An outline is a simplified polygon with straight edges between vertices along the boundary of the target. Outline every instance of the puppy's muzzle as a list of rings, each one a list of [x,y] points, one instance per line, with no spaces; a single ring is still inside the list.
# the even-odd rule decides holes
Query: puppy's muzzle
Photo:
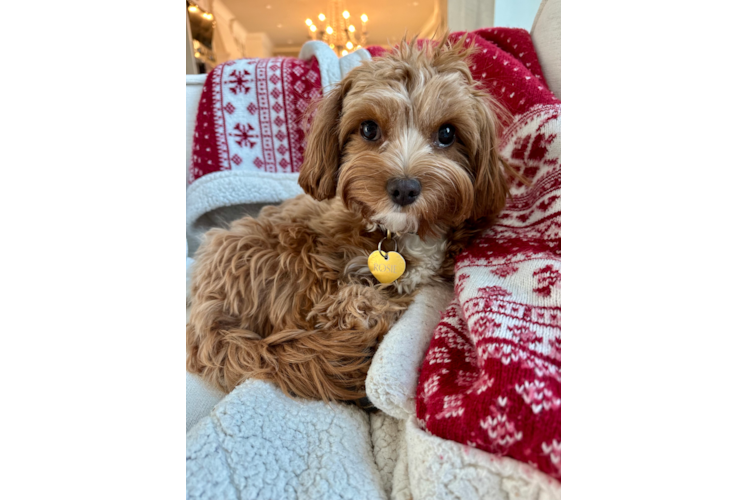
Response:
[[[393,178],[388,181],[387,186],[387,192],[394,203],[403,206],[410,205],[416,201],[421,192],[421,185],[419,181],[413,178],[399,179]]]

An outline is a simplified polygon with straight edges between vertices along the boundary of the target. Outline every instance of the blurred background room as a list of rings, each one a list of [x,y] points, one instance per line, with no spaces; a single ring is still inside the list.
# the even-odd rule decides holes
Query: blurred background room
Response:
[[[186,5],[187,31],[187,74],[207,73],[218,64],[238,58],[264,58],[276,56],[297,57],[304,43],[310,40],[323,40],[341,57],[361,47],[372,45],[387,46],[400,40],[405,33],[428,37],[446,31],[467,31],[494,26],[523,28],[530,31],[541,0],[382,0],[373,4],[359,0],[187,0]]]

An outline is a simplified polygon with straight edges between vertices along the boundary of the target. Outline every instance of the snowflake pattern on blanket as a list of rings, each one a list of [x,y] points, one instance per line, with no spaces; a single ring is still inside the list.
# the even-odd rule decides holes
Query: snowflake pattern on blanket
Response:
[[[313,58],[308,61],[284,57],[265,59],[240,59],[227,62],[214,68],[207,77],[199,105],[193,142],[193,151],[189,182],[214,172],[232,170],[295,173],[299,172],[303,158],[305,134],[302,128],[301,118],[311,101],[322,94],[318,61]]]
[[[466,444],[500,456],[507,456],[528,463],[560,481],[561,438],[560,221],[560,103],[548,90],[541,76],[533,73],[531,66],[536,60],[529,35],[523,30],[491,29],[477,31],[476,41],[486,49],[477,56],[472,72],[516,117],[501,137],[501,155],[530,182],[529,187],[513,180],[510,198],[498,222],[461,254],[456,261],[455,299],[442,315],[424,359],[417,388],[416,407],[419,424],[434,435]],[[530,65],[521,64],[528,57],[532,60]]]

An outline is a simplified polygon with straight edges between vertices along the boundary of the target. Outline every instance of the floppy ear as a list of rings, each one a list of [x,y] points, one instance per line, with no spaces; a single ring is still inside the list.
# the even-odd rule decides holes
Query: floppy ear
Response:
[[[341,114],[343,93],[342,86],[338,84],[330,90],[314,108],[315,112],[307,139],[307,144],[298,182],[304,191],[311,196],[320,201],[335,197],[340,151],[338,136],[340,112]]]
[[[471,216],[472,220],[499,214],[504,207],[508,191],[508,186],[503,169],[503,164],[498,154],[499,142],[499,135],[503,129],[500,119],[505,120],[509,115],[507,111],[497,103],[492,101],[488,96],[477,96],[476,110],[480,142],[473,157],[474,179],[474,204]]]

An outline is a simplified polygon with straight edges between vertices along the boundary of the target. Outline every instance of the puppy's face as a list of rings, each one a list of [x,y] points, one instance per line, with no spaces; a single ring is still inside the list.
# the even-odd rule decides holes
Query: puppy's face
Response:
[[[496,106],[471,78],[463,45],[434,47],[428,44],[421,48],[405,43],[390,55],[367,62],[351,71],[320,103],[308,138],[306,154],[299,181],[306,192],[320,200],[339,196],[348,208],[359,212],[368,220],[394,232],[416,232],[420,235],[437,235],[468,220],[496,214],[504,207],[506,186],[497,152],[499,125]]]

